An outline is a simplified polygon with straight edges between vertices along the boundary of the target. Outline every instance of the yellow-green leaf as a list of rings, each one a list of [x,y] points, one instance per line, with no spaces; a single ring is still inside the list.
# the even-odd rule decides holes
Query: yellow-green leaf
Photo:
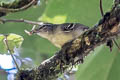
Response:
[[[11,35],[10,33],[7,37],[9,47],[11,51],[14,51],[15,46],[17,48],[19,48],[20,47],[23,41],[24,40],[22,36],[11,33]]]
[[[7,38],[8,46],[12,53],[14,52],[14,48],[19,48],[21,45],[23,41],[24,40],[22,36],[15,34],[12,33],[8,35]],[[5,40],[5,36],[4,35],[0,35],[0,52],[3,53],[7,53],[7,51],[8,51],[6,46],[7,46],[5,41],[3,40]]]

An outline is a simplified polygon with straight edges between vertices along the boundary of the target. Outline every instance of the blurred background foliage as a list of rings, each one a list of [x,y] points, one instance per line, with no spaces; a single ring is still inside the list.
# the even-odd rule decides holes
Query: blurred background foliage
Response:
[[[99,0],[41,0],[40,4],[24,11],[19,12],[15,13],[9,14],[3,18],[12,19],[19,19],[23,18],[24,19],[36,21],[38,20],[46,22],[55,23],[61,23],[70,22],[75,23],[75,22],[79,23],[92,27],[99,21],[101,17],[99,7]],[[90,55],[86,57],[84,63],[82,64],[80,64],[79,69],[76,74],[76,80],[120,80],[120,63],[119,65],[120,57],[120,51],[116,47],[115,45],[112,52],[110,52],[109,48],[104,45],[102,45],[95,49]],[[53,55],[54,55],[54,53],[60,49],[57,48],[48,41],[36,35],[29,36],[23,31],[26,29],[31,31],[32,25],[30,25],[22,23],[7,23],[5,24],[0,24],[0,33],[3,34],[13,33],[18,34],[24,37],[24,41],[22,45],[21,54],[22,57],[29,57],[33,59],[36,65],[39,65],[41,61]],[[104,12],[106,12],[110,10],[112,6],[113,2],[113,0],[103,0],[103,4]],[[120,41],[116,40],[119,42],[120,44]]]

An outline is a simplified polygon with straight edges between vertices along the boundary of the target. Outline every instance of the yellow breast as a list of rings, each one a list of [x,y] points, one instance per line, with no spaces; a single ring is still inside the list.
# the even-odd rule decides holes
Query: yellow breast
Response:
[[[63,33],[57,33],[59,34],[55,34],[52,38],[51,42],[56,46],[60,48],[67,42],[73,39],[73,36],[68,34],[68,36],[66,33],[66,35]]]

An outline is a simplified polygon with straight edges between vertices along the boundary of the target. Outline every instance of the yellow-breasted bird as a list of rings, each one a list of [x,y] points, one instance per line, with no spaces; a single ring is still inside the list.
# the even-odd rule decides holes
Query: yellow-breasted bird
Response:
[[[40,27],[35,29],[34,28],[31,32],[31,33],[35,33],[41,36],[42,37],[47,39],[51,42],[56,46],[60,48],[67,42],[77,37],[83,33],[84,31],[88,30],[89,27],[86,26],[82,24],[78,23],[70,23],[56,24],[46,23],[38,26]]]

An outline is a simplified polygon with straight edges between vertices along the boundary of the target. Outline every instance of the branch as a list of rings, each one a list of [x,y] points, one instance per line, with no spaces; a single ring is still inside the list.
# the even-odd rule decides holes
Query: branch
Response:
[[[24,10],[30,7],[34,4],[35,4],[37,0],[31,0],[31,2],[28,1],[28,3],[24,5],[17,5],[17,4],[13,6],[18,6],[21,7],[16,9],[12,8],[8,8],[0,7],[0,12],[6,12],[4,13],[12,12],[16,12]],[[21,2],[22,2],[22,1],[21,0]],[[27,1],[26,0],[26,2],[27,2]]]
[[[9,47],[7,37],[9,35],[4,35],[5,37],[5,41],[4,39],[6,46],[6,47],[12,58],[15,64],[17,69],[19,70],[17,71],[20,71],[19,67],[12,53],[12,52]]]
[[[6,13],[15,12],[22,11],[26,9],[27,9],[33,5],[34,5],[39,1],[37,0],[19,0],[16,4],[12,3],[14,4],[9,3],[11,4],[3,4],[5,5],[0,4],[0,17],[3,16],[7,15],[6,14]]]
[[[102,17],[104,16],[104,14],[102,4],[102,0],[100,0],[100,9]]]
[[[66,43],[62,48],[62,49],[49,59],[46,60],[41,63],[37,68],[30,70],[21,70],[17,75],[16,80],[53,80],[60,76],[59,75],[63,73],[71,66],[76,65],[83,62],[84,57],[88,55],[90,52],[91,51],[98,46],[99,46],[105,43],[110,39],[115,38],[119,33],[120,35],[120,7],[118,3],[116,6],[116,2],[115,4],[110,12],[108,12],[104,15],[103,19],[100,20],[98,24],[94,27],[83,33],[82,35],[75,39],[71,41]],[[119,0],[115,0],[117,1]],[[120,0],[118,1],[120,2]]]
[[[11,20],[13,19],[7,20],[9,19],[4,19],[0,18],[0,23],[3,23],[4,24],[8,22],[16,22],[29,24],[36,25],[42,25],[44,23],[42,22],[39,21],[39,22],[27,20],[22,19],[18,19],[14,20],[15,19]]]

